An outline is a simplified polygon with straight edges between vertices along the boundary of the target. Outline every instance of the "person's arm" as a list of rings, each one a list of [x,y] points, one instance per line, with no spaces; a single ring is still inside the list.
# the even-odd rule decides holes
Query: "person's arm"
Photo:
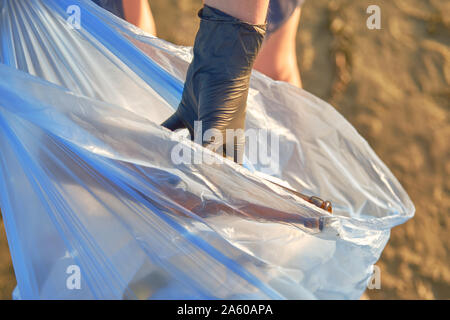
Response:
[[[246,107],[250,78],[252,67],[265,35],[265,23],[269,0],[205,0],[205,5],[199,13],[201,21],[194,45],[194,56],[187,73],[181,102],[176,112],[161,125],[171,130],[188,128],[192,139],[221,154],[242,164],[245,140],[244,134]],[[229,137],[230,130],[234,130]]]
[[[248,23],[255,24],[264,24],[266,20],[269,0],[205,0],[204,3],[209,6],[215,8],[224,12],[236,18]]]
[[[129,22],[135,25],[141,29],[152,35],[156,36],[156,30],[155,23],[153,17],[148,0],[122,0],[125,18]]]

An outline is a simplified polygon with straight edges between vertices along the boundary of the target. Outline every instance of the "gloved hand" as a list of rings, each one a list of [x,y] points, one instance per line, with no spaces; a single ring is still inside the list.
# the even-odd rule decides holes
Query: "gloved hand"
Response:
[[[183,92],[182,99],[176,112],[161,125],[172,130],[183,128],[188,129],[194,141],[194,135],[201,134],[203,145],[217,151],[222,149],[223,155],[231,158],[236,162],[242,164],[245,140],[244,131],[245,127],[246,105],[248,94],[251,71],[258,52],[262,44],[265,34],[265,25],[253,25],[242,21],[214,8],[205,5],[199,12],[201,21],[194,45],[194,56],[188,70]],[[201,121],[201,132],[194,132],[194,121]],[[204,133],[211,129],[215,130],[215,137],[209,137]],[[226,129],[233,129],[236,136],[229,135],[227,140]],[[220,133],[222,139],[216,139]]]

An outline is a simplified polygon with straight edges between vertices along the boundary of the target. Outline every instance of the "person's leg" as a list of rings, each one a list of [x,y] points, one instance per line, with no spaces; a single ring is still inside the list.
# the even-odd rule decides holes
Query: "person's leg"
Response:
[[[266,20],[267,14],[268,5],[270,0],[204,0],[204,4],[222,11],[234,17],[246,22],[253,24],[264,24]]]
[[[155,24],[150,7],[148,0],[122,0],[124,15],[126,20],[131,23],[150,34],[156,36],[156,29]]]
[[[301,80],[297,62],[296,41],[296,37],[301,13],[301,9],[297,8],[288,20],[277,30],[273,33],[267,36],[255,62],[254,68],[259,71],[275,80],[285,81],[301,88]]]

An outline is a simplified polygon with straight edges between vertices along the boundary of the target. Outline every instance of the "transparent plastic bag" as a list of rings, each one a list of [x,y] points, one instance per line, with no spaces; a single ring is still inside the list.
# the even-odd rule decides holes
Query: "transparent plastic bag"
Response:
[[[174,148],[181,145],[193,155],[206,151],[179,134],[170,132],[158,125],[174,111],[181,97],[183,80],[191,55],[190,48],[179,47],[148,35],[88,1],[60,0],[0,1],[0,202],[18,285],[15,297],[26,299],[352,299],[360,297],[389,238],[390,229],[414,216],[414,206],[397,180],[360,135],[334,108],[303,90],[270,79],[256,72],[252,75],[246,126],[250,129],[266,128],[279,140],[280,156],[272,158],[270,163],[253,162],[249,154],[245,168],[225,159],[222,164],[173,163],[171,156]],[[333,202],[334,212],[329,214],[270,182],[268,178],[309,195],[318,195]],[[69,7],[75,5],[80,9],[80,30],[71,24]],[[80,287],[73,288],[70,283],[74,266],[79,272]],[[276,212],[275,216],[259,214],[266,210]]]

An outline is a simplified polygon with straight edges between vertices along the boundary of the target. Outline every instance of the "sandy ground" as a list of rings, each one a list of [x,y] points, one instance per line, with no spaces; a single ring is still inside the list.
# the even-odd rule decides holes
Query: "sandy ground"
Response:
[[[393,1],[369,0],[310,0],[304,5],[299,35],[297,39],[299,63],[305,89],[334,105],[360,132],[406,188],[416,207],[416,217],[406,224],[393,229],[391,238],[378,264],[381,269],[381,290],[367,290],[363,298],[376,299],[450,299],[450,256],[449,252],[450,204],[450,16],[444,14],[450,12],[450,0],[399,0]],[[151,0],[160,37],[179,44],[192,45],[198,24],[196,13],[201,4],[201,0]],[[9,299],[15,282],[3,229],[0,225],[0,299]],[[382,30],[369,30],[366,26],[366,8],[372,4],[380,5],[382,18]]]

